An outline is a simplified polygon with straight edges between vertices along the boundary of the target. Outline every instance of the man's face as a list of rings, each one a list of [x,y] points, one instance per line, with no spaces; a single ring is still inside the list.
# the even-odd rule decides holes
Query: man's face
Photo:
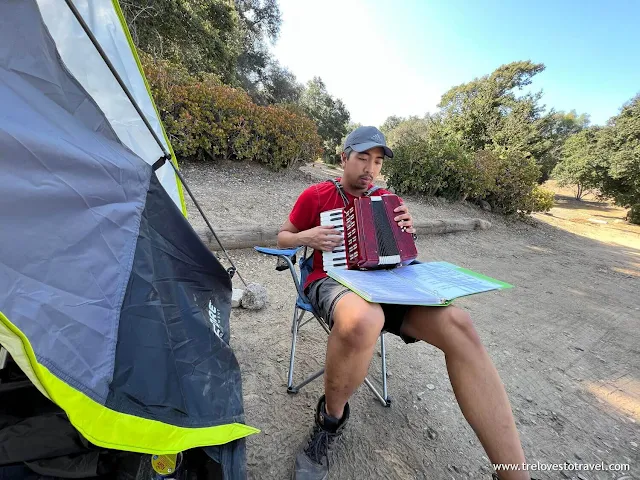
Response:
[[[358,152],[352,151],[348,158],[344,152],[342,154],[342,166],[344,171],[342,179],[342,184],[348,184],[353,190],[365,192],[368,188],[369,184],[375,179],[380,172],[384,156],[384,151],[382,147],[375,147],[364,152]]]

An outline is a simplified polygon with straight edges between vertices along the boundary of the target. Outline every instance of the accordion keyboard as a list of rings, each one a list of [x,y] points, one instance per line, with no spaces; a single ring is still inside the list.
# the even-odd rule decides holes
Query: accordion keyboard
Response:
[[[323,260],[323,269],[326,271],[331,268],[336,269],[347,269],[346,249],[344,244],[343,244],[335,248],[330,252],[322,252]],[[344,235],[343,210],[342,208],[327,211],[320,213],[320,222],[321,226],[333,226],[338,231],[340,235]]]

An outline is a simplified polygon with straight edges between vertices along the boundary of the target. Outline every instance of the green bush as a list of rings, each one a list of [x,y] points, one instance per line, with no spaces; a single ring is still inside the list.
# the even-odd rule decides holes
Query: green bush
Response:
[[[534,212],[546,212],[553,208],[555,195],[554,192],[536,185],[527,198],[523,208],[521,210],[522,213],[527,214]]]
[[[488,179],[486,192],[483,199],[489,203],[494,211],[507,215],[530,212],[534,205],[532,196],[537,184],[540,173],[539,167],[531,156],[517,150],[478,151],[477,157],[482,159],[479,166]]]
[[[635,224],[640,225],[640,204],[636,204],[632,206],[627,215],[627,218],[629,222]]]
[[[482,186],[482,182],[474,163],[474,159],[456,141],[436,136],[429,138],[408,133],[393,144],[394,158],[384,163],[382,173],[386,176],[388,185],[394,188],[399,194],[412,193],[419,193],[428,196],[439,196],[454,200],[460,200],[472,196],[477,196]]]
[[[518,213],[529,213],[533,211],[546,211],[553,206],[553,194],[536,187],[540,171],[534,159],[525,153],[515,150],[482,150],[471,154],[456,139],[441,133],[436,124],[433,128],[406,128],[401,135],[393,137],[394,158],[385,162],[382,173],[386,176],[388,185],[393,187],[398,194],[414,193],[442,197],[452,200],[486,200],[495,211],[508,215]]]
[[[146,76],[149,82],[162,119],[175,152],[179,156],[196,160],[216,159],[247,160],[259,161],[276,170],[301,162],[313,161],[322,153],[321,140],[313,121],[282,106],[260,106],[253,103],[246,92],[221,84],[217,77],[210,75],[191,76],[182,68],[164,61],[154,61],[144,54],[142,58]]]

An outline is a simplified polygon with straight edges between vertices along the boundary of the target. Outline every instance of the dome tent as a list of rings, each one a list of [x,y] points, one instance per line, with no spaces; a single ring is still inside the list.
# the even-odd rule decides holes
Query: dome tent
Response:
[[[244,423],[240,370],[230,342],[231,278],[189,225],[180,183],[167,158],[176,163],[116,0],[8,0],[0,2],[0,139],[2,227],[0,231],[0,343],[40,393],[62,409],[77,432],[92,445],[116,450],[157,454],[174,453],[201,447],[223,464],[226,478],[241,478],[244,471],[244,446],[241,439],[258,431]]]

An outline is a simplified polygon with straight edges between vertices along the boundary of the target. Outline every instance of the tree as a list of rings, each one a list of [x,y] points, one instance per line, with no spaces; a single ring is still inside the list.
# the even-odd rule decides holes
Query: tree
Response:
[[[270,75],[279,68],[269,52],[267,42],[275,43],[279,34],[281,23],[281,16],[277,0],[121,0],[121,5],[135,44],[141,50],[151,54],[154,58],[168,61],[185,66],[191,74],[204,72],[217,74],[225,84],[236,86],[241,86],[255,99],[264,94],[263,89]]]
[[[406,119],[395,115],[392,115],[388,117],[380,127],[380,131],[386,135]]]
[[[559,185],[563,187],[568,186],[576,186],[576,199],[580,200],[583,195],[587,190],[598,187],[598,167],[601,163],[599,155],[598,140],[598,135],[601,130],[597,127],[583,130],[569,137],[562,148],[561,154],[562,160],[557,164],[552,172],[552,177],[557,180]]]
[[[262,100],[258,103],[277,104],[298,103],[304,90],[304,86],[298,82],[294,74],[284,67],[281,67],[277,61],[271,61],[266,73],[261,92]]]
[[[235,7],[239,16],[239,28],[242,48],[237,63],[237,72],[239,84],[257,101],[268,99],[268,95],[265,96],[264,87],[268,82],[269,70],[278,64],[272,58],[267,46],[268,41],[274,44],[278,37],[282,21],[277,0],[235,0]]]
[[[530,92],[517,97],[516,90],[521,90],[530,85],[534,76],[543,71],[546,66],[528,61],[519,61],[500,66],[492,73],[452,88],[444,94],[439,105],[449,134],[456,138],[473,152],[485,149],[500,150],[515,150],[526,156],[531,156],[541,168],[545,158],[549,161],[548,155],[564,139],[553,132],[561,127],[560,117],[554,117],[555,112],[544,114],[545,106],[540,103],[542,96],[542,92]],[[540,168],[542,177],[544,169]]]
[[[566,141],[570,136],[579,132],[588,127],[589,123],[589,115],[584,113],[579,115],[573,110],[569,112],[551,112],[544,119],[541,125],[543,138],[547,139],[549,143],[549,147],[546,152],[542,155],[539,161],[541,169],[541,177],[539,180],[540,184],[548,179],[555,166],[560,162],[563,157],[563,147]]]
[[[314,120],[318,127],[318,134],[323,138],[324,155],[326,160],[332,161],[336,161],[334,153],[341,140],[347,133],[347,127],[350,117],[350,115],[345,105],[340,99],[336,99],[329,94],[324,83],[320,77],[315,77],[308,82],[305,90],[300,99],[300,105],[309,117]]]
[[[120,3],[134,42],[137,47],[155,57],[184,65],[192,73],[203,71],[216,74],[226,83],[233,83],[236,79],[238,59],[242,52],[243,45],[242,40],[241,19],[233,3],[229,0],[121,0]]]
[[[607,126],[603,130],[599,140],[600,150],[606,158],[606,171],[601,169],[600,190],[602,194],[613,198],[616,204],[627,207],[640,203],[640,93],[623,105],[619,114],[610,119]]]
[[[395,118],[401,120],[388,131],[386,125],[384,130],[381,129],[385,135],[387,144],[392,148],[396,145],[403,143],[410,138],[424,138],[433,133],[434,129],[438,128],[438,134],[442,136],[441,128],[441,124],[438,119],[427,116],[423,118],[416,116],[411,116],[404,119]],[[390,125],[397,123],[393,120],[389,123],[389,118],[384,123]]]
[[[536,74],[544,70],[544,65],[527,62],[514,62],[500,67],[491,74],[475,79],[471,82],[453,87],[442,96],[439,106],[451,133],[472,151],[479,151],[491,145],[527,147],[534,141],[537,133],[534,123],[540,118],[540,107],[538,103],[541,94],[527,94],[517,98],[513,91],[529,85]]]
[[[339,144],[335,146],[336,162],[343,151],[344,144],[349,133],[358,128],[364,126],[360,123],[350,121],[347,126],[345,136],[344,134]]]

